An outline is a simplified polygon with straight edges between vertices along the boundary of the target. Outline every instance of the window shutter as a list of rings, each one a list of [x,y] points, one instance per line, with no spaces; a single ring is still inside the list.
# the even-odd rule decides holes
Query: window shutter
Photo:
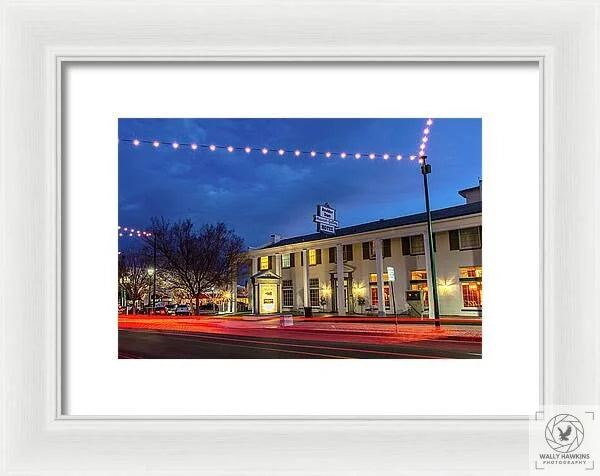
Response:
[[[346,253],[346,261],[353,261],[353,245],[351,244],[347,245],[344,245]]]
[[[334,247],[330,247],[329,250],[329,263],[336,263],[336,248]]]
[[[268,256],[268,269],[271,270],[273,269],[273,256]]]
[[[482,226],[479,226],[480,242],[481,244],[482,242]]]
[[[295,253],[290,253],[290,267],[294,267],[295,265]]]
[[[459,241],[459,231],[457,230],[450,230],[449,232],[449,236],[450,250],[459,250],[460,246]]]
[[[304,253],[301,250],[300,255],[300,266],[303,266],[304,265],[303,260]]]
[[[387,257],[391,257],[391,239],[384,239],[382,243],[383,245],[383,258]]]
[[[321,249],[317,249],[316,252],[316,264],[322,264],[321,251]]]
[[[402,237],[402,254],[405,255],[410,255],[410,237]]]
[[[369,242],[363,242],[362,244],[363,256],[363,260],[368,260],[370,259],[370,255]]]

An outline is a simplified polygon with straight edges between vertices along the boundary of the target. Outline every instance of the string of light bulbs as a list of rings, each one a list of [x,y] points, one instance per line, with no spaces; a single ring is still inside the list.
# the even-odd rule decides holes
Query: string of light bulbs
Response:
[[[119,237],[129,236],[130,237],[140,237],[138,238],[152,236],[152,234],[143,230],[132,228],[134,227],[127,227],[119,225],[118,227],[118,231]]]
[[[381,153],[371,152],[367,153],[361,152],[331,151],[312,150],[301,148],[295,149],[281,148],[247,146],[224,145],[213,143],[208,144],[192,142],[180,142],[178,141],[166,142],[155,139],[131,138],[119,138],[119,140],[131,144],[135,147],[139,147],[147,144],[157,149],[164,145],[175,150],[184,149],[195,151],[204,149],[213,152],[220,150],[225,150],[230,153],[239,152],[243,152],[247,154],[255,153],[259,153],[263,155],[274,153],[280,156],[291,155],[295,157],[308,156],[313,158],[318,157],[333,158],[338,157],[342,159],[351,158],[357,159],[366,158],[371,160],[380,159],[386,160],[393,159],[399,161],[407,158],[412,161],[420,157],[424,156],[433,122],[433,119],[429,118],[426,122],[418,152],[414,154],[406,154],[385,152]]]

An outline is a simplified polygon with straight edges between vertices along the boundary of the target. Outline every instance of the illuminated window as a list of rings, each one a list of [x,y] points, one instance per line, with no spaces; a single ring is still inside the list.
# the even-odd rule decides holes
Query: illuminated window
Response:
[[[472,227],[472,228],[459,229],[459,241],[461,250],[481,248],[481,242],[480,227]]]
[[[375,287],[371,287],[371,305],[374,307],[378,307],[379,302],[378,297],[378,288],[374,286]],[[389,286],[384,286],[384,294],[385,308],[390,309],[390,290]]]
[[[260,271],[269,269],[269,256],[264,256],[260,257]]]
[[[424,239],[423,235],[414,235],[410,237],[410,254],[413,255],[417,255],[424,254],[425,251],[424,246]]]
[[[424,304],[425,308],[428,308],[428,291],[427,272],[424,270],[416,270],[411,272],[410,289],[415,291],[419,290],[423,291],[424,295]]]
[[[370,283],[377,283],[377,274],[375,273],[371,273],[370,276]],[[383,280],[384,282],[388,282],[389,280],[388,273],[383,273]]]
[[[315,249],[311,249],[308,251],[309,265],[316,265],[317,263],[317,250]]]
[[[411,272],[411,281],[416,280],[421,280],[426,281],[427,279],[427,272],[424,270],[417,270]]]
[[[471,267],[461,267],[460,270],[460,278],[482,278],[482,267],[480,266],[473,266]]]
[[[293,294],[293,287],[292,280],[282,280],[282,305],[285,307],[293,307],[294,303]]]
[[[461,283],[462,288],[463,300],[463,306],[470,308],[482,308],[482,286],[481,282],[473,282],[471,283]]]
[[[282,255],[282,267],[285,268],[289,268],[291,265],[290,254],[288,253]]]
[[[482,266],[473,266],[471,267],[461,267],[459,273],[463,299],[463,306],[467,308],[482,308]]]

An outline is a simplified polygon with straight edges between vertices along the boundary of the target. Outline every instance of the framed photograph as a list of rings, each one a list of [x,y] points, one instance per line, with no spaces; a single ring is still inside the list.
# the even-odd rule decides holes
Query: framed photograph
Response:
[[[21,2],[3,3],[1,166],[2,323],[1,474],[308,474],[517,473],[598,469],[598,312],[595,305],[598,230],[599,132],[597,2],[459,3],[301,2],[229,2]]]

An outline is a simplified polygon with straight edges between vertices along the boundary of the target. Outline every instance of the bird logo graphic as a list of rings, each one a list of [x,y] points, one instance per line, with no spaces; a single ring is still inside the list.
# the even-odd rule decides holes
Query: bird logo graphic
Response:
[[[584,436],[584,431],[583,426],[580,420],[574,416],[569,414],[559,414],[550,419],[546,425],[545,436],[548,445],[554,450],[561,453],[569,453],[575,450],[582,444]]]
[[[560,427],[557,426],[560,435],[559,437],[560,441],[568,441],[568,438],[571,433],[571,426],[569,425],[566,431],[563,432]]]

